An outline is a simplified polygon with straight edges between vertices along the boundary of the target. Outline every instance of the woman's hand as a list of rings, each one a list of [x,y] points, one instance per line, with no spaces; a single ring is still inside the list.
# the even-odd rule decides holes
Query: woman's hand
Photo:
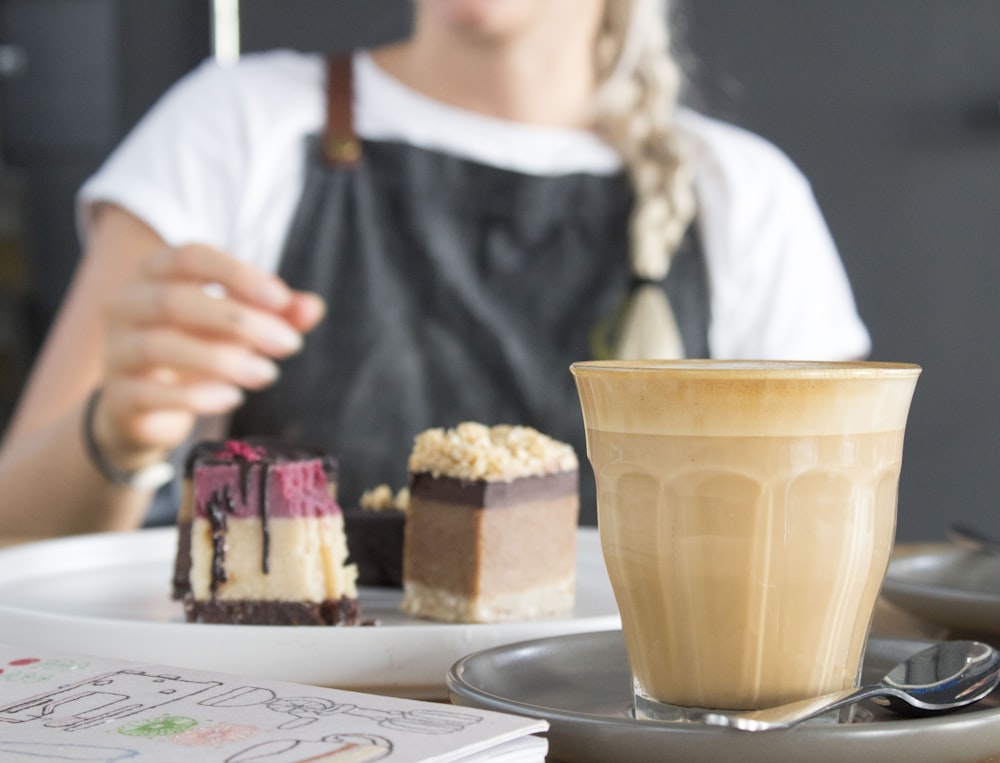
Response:
[[[148,257],[110,300],[107,312],[106,357],[103,390],[95,416],[95,437],[108,458],[121,468],[132,469],[162,458],[188,436],[197,417],[229,413],[242,402],[244,390],[257,390],[274,382],[280,373],[276,361],[300,350],[304,335],[321,320],[325,306],[316,295],[292,290],[276,277],[208,246],[190,245],[175,248],[163,247]]]
[[[165,458],[189,436],[197,417],[228,413],[240,403],[245,390],[259,389],[277,378],[277,362],[299,349],[303,336],[321,319],[325,307],[317,296],[292,290],[279,279],[213,248],[197,245],[169,248],[155,231],[123,208],[107,203],[90,210],[87,247],[15,411],[0,448],[0,532],[38,536],[134,528],[140,524],[148,506],[149,492],[122,488],[102,476],[87,454],[80,429],[90,392],[102,388],[93,412],[91,433],[105,460],[120,470],[133,471]],[[58,465],[59,479],[52,479],[53,464]]]

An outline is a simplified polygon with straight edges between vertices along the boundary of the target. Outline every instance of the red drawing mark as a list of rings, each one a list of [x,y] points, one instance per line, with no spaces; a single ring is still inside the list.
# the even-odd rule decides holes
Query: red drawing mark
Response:
[[[192,746],[210,746],[219,747],[231,743],[251,738],[258,733],[259,728],[254,726],[225,723],[220,723],[213,726],[203,727],[193,727],[172,738],[175,743]]]
[[[9,665],[16,666],[20,666],[29,665],[41,661],[37,658],[22,658],[24,659],[19,659],[9,662]]]

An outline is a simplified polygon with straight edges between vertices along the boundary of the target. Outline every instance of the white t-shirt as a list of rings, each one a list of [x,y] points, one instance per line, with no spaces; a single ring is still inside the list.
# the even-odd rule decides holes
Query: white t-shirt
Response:
[[[79,216],[82,234],[86,237],[89,206],[98,201],[114,202],[134,213],[171,245],[198,242],[214,246],[266,269],[275,271],[304,181],[307,135],[319,133],[325,120],[325,67],[322,55],[277,51],[244,56],[236,66],[222,67],[208,61],[177,84],[154,107],[79,192]],[[700,231],[708,269],[711,299],[710,349],[715,358],[847,360],[868,355],[871,339],[857,314],[848,279],[807,181],[783,153],[757,135],[683,109],[676,122],[693,153]],[[522,173],[552,175],[580,172],[609,175],[622,169],[618,153],[590,132],[509,122],[448,106],[412,91],[382,71],[366,52],[355,54],[355,129],[365,139],[399,141]]]

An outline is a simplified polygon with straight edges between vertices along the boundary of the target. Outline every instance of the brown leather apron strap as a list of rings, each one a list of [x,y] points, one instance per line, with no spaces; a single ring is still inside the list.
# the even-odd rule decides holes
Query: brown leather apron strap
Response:
[[[323,141],[323,156],[328,165],[343,167],[357,164],[361,156],[361,143],[354,130],[353,117],[353,90],[352,57],[350,53],[330,56],[327,60],[327,115]]]

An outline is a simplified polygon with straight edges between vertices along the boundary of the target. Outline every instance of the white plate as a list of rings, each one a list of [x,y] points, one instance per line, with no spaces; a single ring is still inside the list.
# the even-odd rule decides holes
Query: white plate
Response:
[[[581,528],[578,535],[577,604],[572,616],[515,623],[454,625],[417,620],[399,612],[400,590],[361,588],[362,617],[378,619],[375,627],[265,626],[186,624],[180,604],[169,599],[177,532],[170,528],[130,533],[95,534],[18,546],[0,551],[0,641],[78,653],[84,653],[316,685],[428,699],[446,699],[445,675],[458,658],[482,649],[533,638],[620,627],[620,620],[594,528]]]
[[[801,761],[811,763],[867,763],[873,761],[904,761],[908,763],[976,763],[994,759],[1000,747],[1000,699],[996,692],[980,703],[957,712],[928,718],[905,718],[868,704],[862,720],[851,724],[806,723],[792,729],[753,733],[695,724],[638,721],[631,717],[631,695],[628,666],[620,631],[546,638],[492,649],[461,659],[449,672],[449,686],[454,703],[548,720],[549,755],[562,763],[675,763],[774,763],[778,761]],[[873,639],[868,644],[863,681],[874,681],[903,659],[929,645],[925,642]]]
[[[986,634],[1000,634],[1000,555],[958,549],[941,551],[899,558],[891,562],[882,589],[883,596],[894,604],[922,618],[946,626]]]

